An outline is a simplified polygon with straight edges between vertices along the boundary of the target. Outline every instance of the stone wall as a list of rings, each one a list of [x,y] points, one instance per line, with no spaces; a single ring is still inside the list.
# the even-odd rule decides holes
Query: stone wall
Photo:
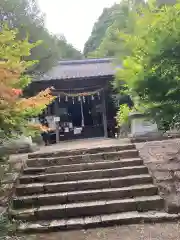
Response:
[[[143,159],[145,164],[149,169],[150,173],[153,177],[154,181],[158,188],[161,196],[165,199],[166,210],[169,212],[180,212],[180,139],[173,139],[169,140],[157,141],[142,143],[137,143],[136,146],[140,153],[140,155]]]
[[[1,213],[5,211],[7,209],[14,190],[14,187],[21,172],[21,170],[24,166],[28,156],[27,154],[18,154],[16,155],[12,155],[8,158],[10,159],[6,161],[2,164],[0,164],[0,183],[1,181],[0,190],[0,211]]]
[[[0,155],[8,155],[13,154],[33,152],[39,149],[39,147],[35,144],[32,142],[32,138],[30,137],[26,137],[22,136],[16,139],[11,139],[5,142],[1,145],[0,146]]]
[[[16,233],[14,232],[16,228],[16,224],[15,224],[8,219],[8,213],[9,207],[11,203],[12,196],[14,192],[15,186],[17,182],[19,175],[21,171],[24,166],[28,156],[27,154],[19,154],[15,155],[11,155],[8,160],[4,161],[4,163],[1,162],[0,167],[0,239],[5,240],[22,240],[33,239],[32,237],[22,236],[16,236]]]

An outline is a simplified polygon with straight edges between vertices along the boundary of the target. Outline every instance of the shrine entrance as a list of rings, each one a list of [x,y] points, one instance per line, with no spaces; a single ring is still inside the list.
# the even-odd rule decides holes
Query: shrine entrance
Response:
[[[103,89],[99,89],[92,92],[84,92],[74,93],[58,92],[58,96],[52,105],[48,106],[45,114],[47,118],[49,110],[51,113],[54,108],[54,115],[58,116],[59,118],[55,124],[54,128],[58,127],[60,134],[58,137],[60,141],[63,140],[76,139],[83,138],[100,137],[104,137],[103,112],[103,102],[102,93]],[[54,124],[53,119],[51,121],[51,126]],[[52,136],[53,140],[55,141],[55,136]],[[56,90],[54,93],[57,96]],[[52,110],[48,109],[51,108]],[[57,138],[56,141],[57,143]]]
[[[41,80],[37,80],[33,82],[28,90],[32,94],[48,87],[53,87],[53,94],[56,98],[52,104],[48,106],[43,115],[47,120],[51,129],[51,136],[52,142],[58,142],[64,140],[98,137],[114,137],[114,131],[116,123],[114,118],[116,113],[116,110],[111,99],[111,85],[110,83],[113,78],[113,68],[111,64],[111,59],[87,59],[89,60],[66,61],[60,62],[59,65],[47,73]]]

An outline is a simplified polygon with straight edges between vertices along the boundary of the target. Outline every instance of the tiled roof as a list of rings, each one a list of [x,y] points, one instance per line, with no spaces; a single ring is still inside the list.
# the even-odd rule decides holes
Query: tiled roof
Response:
[[[113,59],[109,58],[106,58],[102,59],[88,59],[82,60],[64,61],[60,61],[57,66],[54,67],[39,79],[35,81],[42,80],[49,80],[64,79],[81,78],[90,77],[101,76],[105,76],[114,75],[115,71],[115,67],[112,62],[113,62]]]

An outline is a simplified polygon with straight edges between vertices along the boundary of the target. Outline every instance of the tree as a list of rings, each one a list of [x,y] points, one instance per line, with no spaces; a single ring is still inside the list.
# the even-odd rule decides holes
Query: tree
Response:
[[[123,51],[123,47],[119,40],[119,35],[121,31],[132,32],[134,23],[134,19],[132,13],[137,10],[141,6],[146,6],[147,1],[141,0],[123,0],[118,4],[116,4],[109,8],[104,9],[102,14],[94,25],[91,35],[88,40],[85,44],[84,51],[85,56],[91,58],[113,57]],[[157,0],[157,5],[160,6],[164,4],[174,4],[177,0]]]
[[[121,39],[118,41],[124,40],[124,48],[129,54],[123,57],[122,69],[117,71],[117,75],[115,85],[119,88],[120,82],[125,81],[124,90],[139,104],[144,107],[144,112],[148,114],[155,119],[161,128],[166,129],[175,125],[180,119],[179,94],[180,96],[180,70],[179,66],[180,50],[180,4],[179,3],[172,5],[162,6],[159,8],[152,4],[149,4],[147,8],[142,8],[141,12],[135,14],[135,25],[133,33],[121,33]],[[122,60],[122,55],[118,57]]]
[[[34,73],[45,72],[49,69],[58,61],[62,59],[74,59],[78,58],[78,59],[82,57],[81,53],[75,49],[63,39],[49,33],[47,29],[45,28],[44,23],[45,16],[40,10],[38,6],[37,0],[1,0],[0,7],[0,22],[2,23],[6,22],[10,28],[15,28],[19,29],[17,37],[21,40],[25,38],[28,34],[30,43],[34,43],[41,39],[43,43],[33,48],[30,56],[27,56],[27,60],[31,60],[35,59],[40,60],[29,70]]]
[[[103,12],[96,23],[95,23],[93,28],[92,31],[91,35],[85,44],[84,49],[84,54],[86,57],[89,53],[94,51],[99,47],[102,40],[108,27],[114,22],[115,15],[115,11],[118,4],[116,4],[111,7],[112,8],[105,8],[103,11]]]
[[[46,89],[35,96],[28,98],[23,97],[23,90],[31,81],[31,77],[23,73],[30,67],[37,62],[35,61],[28,61],[24,59],[30,55],[32,49],[42,42],[29,43],[28,39],[20,40],[17,39],[18,33],[18,29],[9,29],[6,25],[0,33],[0,99],[0,142],[2,142],[7,138],[11,137],[15,134],[24,134],[31,130],[31,131],[40,126],[33,126],[28,123],[28,119],[33,116],[36,116],[43,111],[46,107],[54,98],[51,94],[50,89]]]
[[[116,6],[116,16],[112,25],[108,27],[100,44],[98,48],[93,52],[89,53],[88,57],[114,57],[120,52],[124,49],[122,49],[122,44],[120,44],[119,39],[119,33],[124,30],[128,31],[128,27],[129,29],[131,25],[130,20],[131,22],[130,13],[130,9],[129,4],[125,1],[121,1],[121,3]],[[118,45],[117,43],[118,41]]]
[[[126,31],[131,31],[133,20],[130,14],[132,10],[133,9],[138,6],[142,4],[145,4],[143,0],[135,0],[137,1],[129,0],[123,0],[118,4],[114,4],[111,8],[105,9],[97,22],[94,26],[93,29],[92,33],[85,45],[84,52],[85,55],[91,58],[98,57],[96,58],[107,57],[115,57],[118,52],[122,51],[122,47],[119,43],[119,33],[120,31],[124,31],[126,28]]]

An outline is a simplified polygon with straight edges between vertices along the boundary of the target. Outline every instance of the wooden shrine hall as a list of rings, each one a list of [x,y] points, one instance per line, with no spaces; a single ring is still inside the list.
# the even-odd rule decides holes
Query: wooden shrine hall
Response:
[[[33,81],[28,90],[29,93],[33,95],[38,92],[49,87],[53,87],[53,93],[56,97],[55,101],[44,111],[43,115],[47,120],[52,131],[51,134],[52,141],[56,142],[66,140],[81,138],[102,137],[113,137],[113,127],[115,127],[115,119],[114,119],[116,112],[111,95],[112,88],[111,85],[115,71],[115,69],[112,63],[112,59],[107,58],[105,59],[91,59],[67,61],[60,61],[57,66],[54,67],[40,78]],[[33,121],[38,121],[38,119],[33,119]]]

